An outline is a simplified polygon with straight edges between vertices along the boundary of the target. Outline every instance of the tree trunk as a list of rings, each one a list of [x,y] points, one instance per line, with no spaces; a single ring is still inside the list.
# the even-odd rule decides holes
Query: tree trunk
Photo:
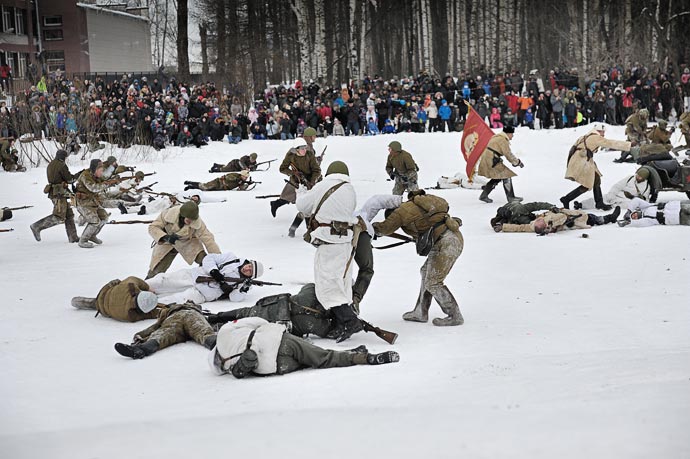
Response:
[[[216,38],[216,74],[221,75],[225,75],[226,71],[226,17],[225,0],[216,0],[215,3]]]
[[[178,73],[181,80],[187,80],[189,76],[188,34],[188,0],[178,0],[177,19],[177,51]]]
[[[313,78],[324,77],[327,64],[326,59],[326,34],[325,21],[324,0],[314,0],[315,35],[314,46],[315,73]]]
[[[208,63],[208,57],[207,34],[208,28],[207,23],[203,22],[199,24],[200,43],[201,49],[202,71],[202,79],[206,82],[208,79],[209,68]]]

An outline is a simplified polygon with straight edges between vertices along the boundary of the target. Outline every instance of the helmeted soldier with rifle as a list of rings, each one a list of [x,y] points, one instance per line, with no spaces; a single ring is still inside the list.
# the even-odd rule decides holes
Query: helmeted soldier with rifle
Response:
[[[287,175],[289,178],[278,200],[271,201],[271,214],[275,217],[278,208],[284,205],[296,202],[296,190],[300,185],[310,189],[321,179],[321,168],[313,151],[309,151],[308,145],[304,138],[297,138],[294,142],[292,147],[286,155],[279,169],[281,173]],[[294,237],[296,229],[302,222],[304,218],[299,212],[290,227],[289,236]]]
[[[392,192],[395,195],[402,195],[406,190],[413,191],[418,190],[417,177],[417,173],[419,169],[412,157],[410,153],[402,149],[402,145],[397,141],[389,142],[388,149],[389,153],[386,165],[386,172],[395,183]]]
[[[199,189],[203,191],[217,191],[232,190],[245,191],[253,189],[259,182],[252,181],[249,174],[249,170],[243,170],[238,173],[232,172],[205,183],[190,181],[185,181],[185,191],[192,189]]]
[[[50,216],[45,217],[30,225],[31,230],[36,240],[41,241],[40,234],[42,230],[64,223],[66,230],[69,242],[74,243],[78,242],[79,240],[74,219],[74,213],[69,202],[72,196],[69,186],[77,179],[77,175],[72,175],[64,161],[68,155],[65,150],[58,150],[54,158],[49,164],[46,171],[48,182],[44,190],[53,203],[53,211]]]

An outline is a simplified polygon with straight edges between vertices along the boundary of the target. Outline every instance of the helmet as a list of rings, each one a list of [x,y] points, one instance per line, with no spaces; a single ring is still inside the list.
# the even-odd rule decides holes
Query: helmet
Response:
[[[645,108],[639,110],[639,116],[642,118],[648,118],[649,114],[649,111]]]
[[[327,176],[331,174],[338,173],[346,175],[349,175],[349,170],[347,166],[344,162],[340,161],[333,161],[329,166],[325,175]]]
[[[398,152],[402,151],[402,147],[400,142],[396,141],[391,141],[388,146],[392,149],[391,150]]]
[[[304,138],[296,138],[293,143],[293,148],[296,149],[300,148],[301,147],[306,147],[308,146],[306,140],[305,142]]]
[[[156,306],[158,301],[158,297],[155,293],[148,291],[142,291],[137,295],[136,300],[137,306],[142,312],[147,313],[151,312]]]
[[[180,216],[194,220],[198,219],[199,215],[199,209],[197,204],[191,201],[184,203],[180,208]]]
[[[318,135],[315,129],[311,127],[307,127],[309,128],[306,128],[303,134],[304,137],[309,137]]]
[[[664,129],[666,129],[668,125],[667,121],[665,120],[659,120],[658,123],[659,128]]]

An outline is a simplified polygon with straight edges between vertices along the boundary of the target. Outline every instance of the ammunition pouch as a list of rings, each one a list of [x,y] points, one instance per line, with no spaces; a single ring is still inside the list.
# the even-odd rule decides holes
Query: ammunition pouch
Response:
[[[442,225],[445,224],[445,220],[444,220],[433,225],[427,230],[418,236],[416,243],[416,250],[418,255],[423,256],[427,256],[430,252],[435,242],[434,235],[435,230]]]

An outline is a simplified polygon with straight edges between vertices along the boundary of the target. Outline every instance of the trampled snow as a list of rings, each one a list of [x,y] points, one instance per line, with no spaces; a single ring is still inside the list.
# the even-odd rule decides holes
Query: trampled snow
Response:
[[[465,250],[447,280],[465,318],[464,326],[444,328],[402,321],[401,314],[412,309],[418,293],[421,259],[411,244],[374,253],[376,274],[361,307],[362,317],[401,336],[393,347],[371,334],[360,333],[343,343],[314,339],[320,345],[344,350],[365,343],[371,351],[399,350],[399,364],[296,372],[288,375],[240,380],[214,375],[207,366],[207,350],[195,343],[177,345],[137,362],[122,357],[112,349],[115,342],[127,342],[149,323],[124,324],[70,307],[72,296],[94,296],[108,280],[147,273],[151,241],[145,225],[106,225],[100,236],[104,244],[87,251],[67,242],[63,226],[43,231],[41,243],[34,241],[28,225],[51,212],[51,203],[42,192],[45,182],[45,165],[22,174],[0,173],[0,206],[35,205],[0,225],[16,231],[0,234],[1,302],[0,315],[0,458],[27,458],[328,457],[609,458],[690,457],[690,241],[688,227],[619,228],[615,223],[585,231],[569,231],[548,236],[494,233],[488,221],[506,200],[500,185],[492,194],[494,205],[477,201],[480,191],[463,189],[432,191],[449,200],[452,215],[462,217]],[[222,249],[265,262],[264,280],[284,283],[283,287],[254,288],[243,305],[223,301],[204,305],[213,312],[249,305],[265,295],[296,291],[312,278],[313,249],[298,236],[292,240],[285,235],[296,211],[294,206],[281,207],[273,220],[268,201],[254,196],[279,193],[284,183],[277,167],[289,145],[280,141],[246,141],[234,147],[220,142],[201,149],[171,149],[141,162],[130,151],[121,163],[156,172],[157,191],[180,191],[184,180],[210,181],[209,167],[255,150],[261,160],[279,158],[270,171],[252,174],[262,184],[250,192],[219,192],[228,202],[202,204],[201,214]],[[360,203],[373,194],[389,193],[392,187],[384,171],[387,142],[398,139],[420,165],[420,186],[433,186],[440,175],[452,176],[466,167],[459,151],[461,132],[349,138],[335,137],[317,140],[318,151],[328,144],[323,168],[335,158],[347,162]],[[514,181],[516,194],[530,200],[554,202],[577,185],[563,178],[569,145],[589,128],[557,131],[517,130],[512,148],[526,164]],[[618,152],[597,153],[604,191],[636,166],[612,163]],[[87,165],[73,156],[67,161],[73,172]],[[660,201],[686,198],[682,193],[660,193]],[[608,129],[608,137],[624,138],[622,127]],[[114,208],[113,219],[143,219],[138,215],[122,216]],[[433,302],[430,317],[442,315]],[[178,258],[172,269],[188,267]],[[373,242],[380,246],[393,241],[386,238]],[[102,157],[122,151],[101,150]]]

